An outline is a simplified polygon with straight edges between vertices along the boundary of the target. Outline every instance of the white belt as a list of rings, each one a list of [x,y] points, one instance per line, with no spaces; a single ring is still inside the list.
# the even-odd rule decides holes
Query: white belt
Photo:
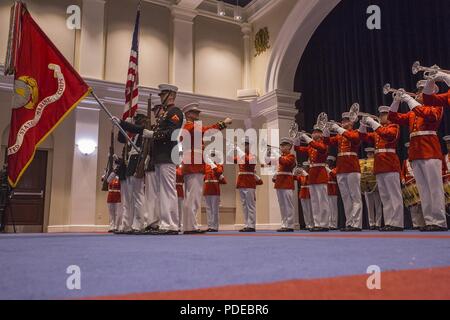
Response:
[[[418,132],[414,132],[410,134],[410,138],[412,138],[418,136],[425,136],[430,135],[437,136],[437,135],[436,131],[416,131]]]
[[[293,176],[293,173],[291,172],[277,172],[276,175],[280,175]]]
[[[335,185],[337,185],[337,182],[328,182],[328,184]]]
[[[219,183],[219,180],[206,180],[203,182],[208,183]]]
[[[108,192],[119,193],[120,193],[120,190],[108,190]]]
[[[255,172],[239,172],[238,176],[239,175],[255,175]]]
[[[183,183],[176,183],[177,186],[181,186],[179,185],[183,186]]]
[[[326,167],[326,164],[324,163],[317,163],[315,164],[310,164],[310,168],[319,167]]]
[[[309,186],[302,186],[301,189],[309,189]]]
[[[396,149],[377,149],[376,151],[375,149],[375,154],[382,153],[396,153]]]
[[[340,153],[339,152],[338,157],[347,156],[356,156],[357,158],[358,154],[355,152],[342,152],[344,153]]]

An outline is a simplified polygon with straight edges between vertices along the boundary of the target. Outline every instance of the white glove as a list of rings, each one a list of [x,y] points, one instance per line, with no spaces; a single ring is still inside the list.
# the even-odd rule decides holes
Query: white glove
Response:
[[[301,137],[296,137],[298,138],[295,138],[294,142],[294,146],[300,146],[301,144]]]
[[[327,166],[325,167],[328,174],[329,174],[333,171]]]
[[[400,105],[400,102],[402,101],[398,100],[394,99],[394,100],[391,105],[390,108],[390,112],[394,112],[397,113]]]
[[[331,130],[336,132],[341,135],[347,131],[336,123],[333,123],[331,127]]]
[[[143,131],[143,138],[148,139],[152,139],[154,134],[154,131],[149,130],[145,129]]]
[[[223,120],[224,124],[228,126],[232,124],[232,119],[230,118],[225,118],[227,119]]]
[[[365,124],[364,124],[362,120],[361,119],[360,124],[358,131],[361,133],[367,133],[367,128]]]
[[[121,121],[118,117],[114,116],[112,118],[112,122],[115,123],[120,124]]]
[[[417,107],[421,105],[419,102],[418,102],[412,97],[408,95],[404,95],[402,99],[402,101],[407,103],[410,109],[411,110],[412,110]]]
[[[323,137],[329,138],[330,136],[330,130],[327,128],[326,127],[323,131]]]
[[[378,122],[373,119],[369,117],[365,117],[367,118],[365,121],[366,124],[375,131],[381,126]]]
[[[129,123],[133,123],[133,118],[129,117],[128,118],[127,117],[125,121]],[[120,124],[120,119],[119,122]]]
[[[427,80],[423,90],[423,93],[427,95],[433,95],[435,92],[435,81],[437,81],[437,78],[433,78],[435,79],[431,79]]]
[[[308,136],[309,135],[303,134],[300,136],[302,140],[306,142],[308,144],[309,144],[314,140]]]

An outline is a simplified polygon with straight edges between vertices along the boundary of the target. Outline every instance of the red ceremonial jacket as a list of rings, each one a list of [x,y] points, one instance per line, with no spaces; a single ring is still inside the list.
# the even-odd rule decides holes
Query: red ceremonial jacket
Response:
[[[400,135],[400,129],[398,124],[388,124],[378,128],[375,132],[367,133],[360,133],[362,140],[370,144],[374,144],[375,146],[374,173],[375,175],[383,173],[394,172],[401,172],[400,160],[397,154],[397,146]]]
[[[203,155],[204,147],[203,136],[205,132],[212,129],[221,130],[227,127],[221,122],[217,123],[211,126],[201,126],[194,123],[194,122],[189,121],[184,125],[183,129],[190,133],[191,145],[191,150],[186,150],[186,152],[190,152],[191,155],[190,164],[183,164],[183,174],[193,174],[204,173],[205,169]],[[196,145],[195,142],[194,137],[198,139],[201,138],[201,149],[195,149]],[[195,132],[201,130],[201,134]],[[195,164],[195,162],[198,162],[201,161],[201,163]],[[198,135],[200,137],[195,137]]]
[[[116,178],[112,179],[108,185],[108,190],[107,203],[120,203],[121,201],[121,195],[120,191],[121,187],[120,181],[117,176]]]
[[[423,96],[424,102],[425,105],[434,106],[450,107],[450,90],[446,93],[442,94],[428,95],[424,94]]]
[[[275,189],[288,189],[293,190],[295,189],[293,173],[292,172],[296,165],[296,156],[290,153],[289,154],[285,154],[280,157],[276,175],[275,180]]]
[[[338,149],[338,153],[336,171],[337,174],[340,174],[356,172],[360,173],[360,167],[359,163],[358,154],[360,146],[360,135],[358,131],[354,130],[348,130],[342,134],[344,135],[337,135],[333,137],[325,137],[324,142],[329,145],[335,146],[337,145]]]
[[[308,183],[308,176],[307,176],[297,175],[299,176],[295,176],[295,180],[299,182],[300,186],[299,193],[299,199],[310,199],[310,195]]]
[[[182,166],[177,166],[176,173],[176,184],[177,194],[178,198],[183,199],[184,199],[184,178],[183,173]]]
[[[256,179],[256,160],[255,156],[250,154],[246,154],[242,162],[236,156],[233,163],[238,164],[239,168],[236,187],[238,189],[242,189],[247,188],[252,189],[256,189],[257,182]]]
[[[410,135],[410,145],[408,158],[412,161],[414,160],[437,159],[442,159],[441,147],[440,145],[439,138],[436,132],[439,128],[443,115],[443,109],[439,107],[420,106],[415,108],[411,111],[403,114],[404,113],[389,112],[389,120],[400,125],[409,127]]]
[[[328,185],[328,195],[331,196],[338,196],[338,188],[336,174],[337,169],[335,168],[327,175],[329,176]]]
[[[326,164],[328,153],[328,148],[322,139],[318,141],[312,141],[308,147],[299,146],[295,147],[296,151],[302,154],[307,154],[309,158],[310,165],[308,182],[310,185],[321,184],[327,184],[328,180],[328,176],[326,170]]]
[[[215,164],[218,166],[214,169],[209,165],[205,165],[204,187],[203,192],[203,196],[220,196],[220,184],[227,184],[225,177],[223,175],[224,170],[222,164]]]

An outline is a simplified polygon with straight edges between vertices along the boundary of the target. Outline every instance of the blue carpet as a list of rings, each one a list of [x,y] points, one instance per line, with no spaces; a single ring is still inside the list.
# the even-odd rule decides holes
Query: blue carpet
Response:
[[[76,234],[0,235],[0,299],[39,299],[72,298],[91,296],[194,289],[237,284],[262,283],[285,280],[323,278],[348,275],[364,274],[369,265],[379,265],[383,271],[427,268],[431,267],[450,266],[450,239],[413,239],[371,238],[365,239],[301,237],[273,237],[271,232],[266,232],[267,236],[204,236],[127,236]],[[70,265],[78,265],[81,269],[81,290],[70,291],[66,287],[66,268]],[[407,232],[408,236],[419,233]]]

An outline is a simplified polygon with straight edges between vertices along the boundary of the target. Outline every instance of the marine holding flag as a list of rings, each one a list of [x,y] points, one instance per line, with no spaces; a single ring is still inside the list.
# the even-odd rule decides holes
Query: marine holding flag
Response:
[[[16,2],[12,8],[11,15],[11,23],[6,64],[5,75],[15,74],[14,95],[8,149],[8,179],[11,186],[15,187],[34,157],[35,150],[39,145],[77,105],[83,98],[92,91],[89,87],[44,33],[32,18],[24,3]]]

